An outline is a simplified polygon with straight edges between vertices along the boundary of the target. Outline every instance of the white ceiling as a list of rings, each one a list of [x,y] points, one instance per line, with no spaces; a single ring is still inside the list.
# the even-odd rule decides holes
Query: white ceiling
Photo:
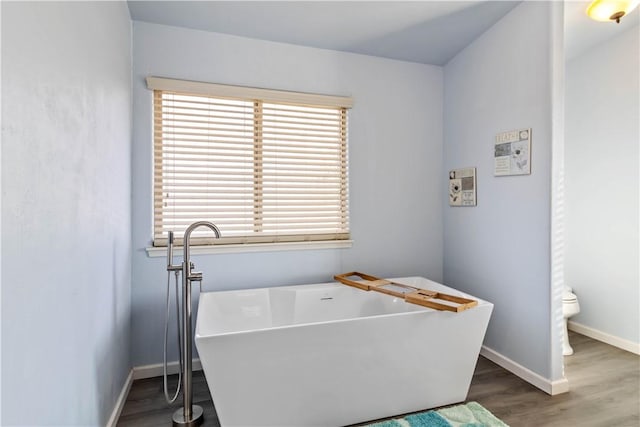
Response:
[[[139,1],[129,0],[128,5],[133,20],[176,26],[286,43],[343,51],[435,65],[443,65],[517,5],[520,1],[294,1]],[[639,24],[640,8],[621,20],[621,24],[596,22],[587,17],[585,11],[591,0],[567,0],[565,4],[565,45],[567,58],[573,58],[595,45]]]
[[[138,1],[128,0],[128,5],[133,20],[197,29],[273,41],[437,65],[443,65],[456,54],[510,11],[520,1],[295,1]]]

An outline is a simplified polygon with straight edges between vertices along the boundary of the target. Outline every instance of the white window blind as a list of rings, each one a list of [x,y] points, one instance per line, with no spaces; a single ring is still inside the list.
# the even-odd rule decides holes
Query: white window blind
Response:
[[[349,239],[348,193],[347,188],[347,109],[352,105],[349,98],[278,91],[155,78],[147,78],[148,87],[154,91],[154,246],[166,246],[168,230],[174,231],[179,241],[188,225],[196,221],[207,220],[217,224],[222,234],[222,239],[215,239],[205,230],[195,230],[191,237],[194,244],[220,244],[288,242]]]

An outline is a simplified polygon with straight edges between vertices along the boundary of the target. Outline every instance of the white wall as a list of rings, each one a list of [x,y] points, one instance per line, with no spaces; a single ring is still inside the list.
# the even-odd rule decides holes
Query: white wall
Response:
[[[639,212],[640,101],[639,96],[640,66],[640,28],[636,26],[598,45],[567,63],[566,86],[566,202],[567,211],[566,282],[578,296],[582,312],[571,320],[593,329],[636,344],[640,343]]]
[[[2,210],[2,425],[105,425],[129,372],[129,343],[131,251],[130,233],[131,85],[131,24],[125,2],[62,2],[58,3],[2,2]]]
[[[562,29],[552,24],[552,5],[547,2],[523,2],[449,62],[444,69],[445,92],[444,105],[444,170],[473,166],[477,167],[477,208],[444,207],[444,283],[495,303],[495,307],[485,340],[486,346],[546,379],[552,379],[551,341],[550,227],[552,99],[552,32]],[[532,127],[532,174],[523,176],[493,177],[493,147],[497,132]],[[447,194],[443,188],[441,197],[447,201]]]
[[[151,244],[152,214],[152,159],[151,94],[143,80],[150,75],[258,87],[353,96],[355,105],[350,113],[349,144],[350,213],[354,245],[351,249],[193,256],[198,269],[204,272],[203,286],[207,290],[234,289],[331,281],[334,274],[354,270],[362,271],[381,276],[420,275],[437,280],[442,280],[442,209],[441,205],[442,171],[442,69],[438,67],[270,42],[139,22],[134,22],[134,57],[133,78],[134,100],[133,205],[132,356],[134,366],[162,361],[162,341],[166,274],[164,258],[148,258],[144,249]],[[170,360],[177,357],[172,344]]]

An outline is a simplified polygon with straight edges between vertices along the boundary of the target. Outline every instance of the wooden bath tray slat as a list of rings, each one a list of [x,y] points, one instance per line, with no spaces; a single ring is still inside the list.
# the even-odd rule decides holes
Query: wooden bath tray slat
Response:
[[[394,296],[395,297],[402,298],[407,302],[424,306],[438,310],[443,310],[455,312],[459,312],[473,307],[478,304],[476,300],[461,297],[434,291],[419,288],[395,282],[358,272],[351,272],[333,276],[334,279],[346,285],[367,291],[372,290]],[[364,280],[353,280],[349,278],[355,276],[359,277]],[[437,301],[444,301],[448,303],[439,302]]]

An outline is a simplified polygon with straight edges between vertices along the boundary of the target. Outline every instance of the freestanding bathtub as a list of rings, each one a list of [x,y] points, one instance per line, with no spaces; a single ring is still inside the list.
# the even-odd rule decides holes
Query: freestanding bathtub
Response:
[[[368,292],[337,283],[332,283],[205,293],[200,295],[195,340],[205,375],[222,426],[265,427],[342,426],[460,402],[466,398],[480,349],[493,307],[490,303],[420,277],[391,279],[396,282],[478,300],[478,306],[459,313],[433,310],[373,291]]]

